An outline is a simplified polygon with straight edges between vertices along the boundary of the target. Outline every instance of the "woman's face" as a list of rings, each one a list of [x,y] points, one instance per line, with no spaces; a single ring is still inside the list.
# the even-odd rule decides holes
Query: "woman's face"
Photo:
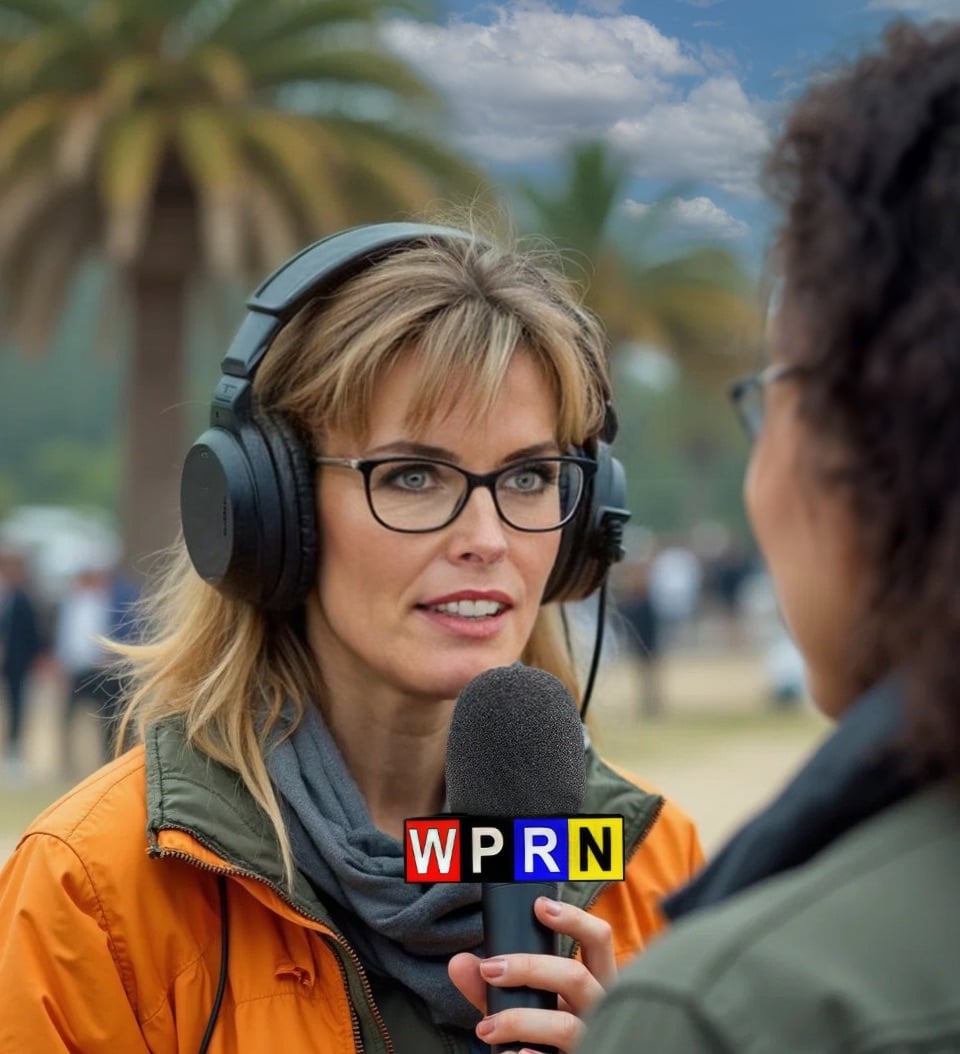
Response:
[[[855,698],[856,690],[848,669],[863,580],[862,562],[853,515],[845,489],[825,486],[816,475],[817,458],[828,454],[797,412],[802,378],[792,374],[767,386],[764,423],[754,448],[745,481],[745,502],[752,527],[774,584],[785,622],[805,661],[810,692],[819,709],[836,718]]]
[[[488,489],[476,488],[456,520],[438,531],[419,534],[393,532],[376,522],[369,508],[360,471],[324,465],[317,486],[321,554],[317,589],[307,602],[310,639],[333,699],[343,692],[453,700],[470,679],[489,668],[511,664],[520,658],[540,609],[540,599],[558,551],[560,531],[525,534],[501,522]],[[372,406],[370,433],[361,447],[354,435],[333,433],[324,442],[324,455],[365,458],[428,453],[478,473],[487,473],[534,451],[542,456],[561,454],[556,444],[557,412],[550,388],[532,355],[516,356],[490,414],[472,420],[462,403],[446,407],[416,436],[405,423],[419,381],[415,352],[407,352],[385,378]]]

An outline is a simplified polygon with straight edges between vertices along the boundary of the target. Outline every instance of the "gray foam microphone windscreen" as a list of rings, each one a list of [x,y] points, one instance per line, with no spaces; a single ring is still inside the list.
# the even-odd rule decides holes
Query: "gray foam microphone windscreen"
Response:
[[[571,695],[562,683],[546,671],[518,664],[490,669],[471,680],[461,691],[454,709],[446,752],[447,801],[452,814],[499,816],[571,815],[581,811],[586,779],[586,763],[581,719]]]

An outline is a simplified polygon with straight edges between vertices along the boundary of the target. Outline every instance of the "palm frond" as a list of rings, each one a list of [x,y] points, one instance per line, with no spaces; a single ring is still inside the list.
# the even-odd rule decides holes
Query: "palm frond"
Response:
[[[26,92],[50,90],[88,90],[96,84],[96,72],[89,60],[90,31],[88,27],[77,21],[64,22],[53,29],[43,29],[16,42],[6,52],[3,68],[0,72],[0,98],[13,101]]]
[[[67,180],[80,180],[86,177],[93,167],[97,148],[104,125],[106,116],[99,100],[94,96],[79,97],[64,115],[62,132],[56,151],[56,165]]]
[[[28,97],[4,112],[0,111],[0,174],[15,168],[19,157],[40,137],[49,135],[62,120],[63,102],[58,96],[51,94],[41,94]]]
[[[250,89],[250,81],[245,67],[229,49],[211,44],[201,46],[188,55],[184,64],[187,70],[196,73],[211,89],[211,96],[214,100],[228,105],[240,102],[246,98]]]
[[[63,304],[71,288],[70,279],[80,261],[95,245],[99,221],[96,205],[87,194],[69,191],[47,200],[46,208],[29,229],[29,236],[22,238],[15,252],[3,257],[0,272],[4,287],[10,328],[26,352],[34,354],[45,351],[59,320]]]
[[[242,153],[235,130],[219,113],[211,109],[198,107],[185,110],[177,122],[175,134],[181,157],[202,204],[201,221],[203,240],[208,263],[214,272],[224,274],[236,273],[242,268],[241,207],[242,174],[244,169]]]
[[[34,32],[39,28],[71,19],[72,15],[67,5],[56,0],[0,0],[0,34],[4,39],[8,39],[8,32],[16,33],[18,38],[28,32]]]
[[[329,29],[341,31],[345,24],[356,23],[374,24],[377,20],[390,13],[411,15],[418,18],[430,17],[432,5],[422,0],[302,0],[298,3],[275,2],[268,7],[254,0],[237,0],[225,9],[220,21],[209,29],[207,39],[244,51],[249,47],[301,39],[303,34],[320,34]]]
[[[242,128],[242,134],[260,172],[271,172],[288,197],[294,210],[304,217],[307,228],[314,237],[349,224],[350,218],[336,174],[344,169],[347,155],[344,145],[315,122],[293,115],[278,115],[272,111],[262,110],[245,116]]]
[[[29,170],[11,182],[0,183],[0,269],[5,268],[8,260],[17,258],[16,248],[32,228],[40,222],[50,206],[62,192],[62,184],[58,173],[52,167],[37,171]]]
[[[143,241],[147,225],[148,211],[164,153],[169,141],[170,132],[166,115],[160,110],[146,109],[133,112],[117,121],[106,131],[99,161],[99,188],[107,219],[106,245],[109,256],[125,262],[134,259]]]
[[[398,154],[410,159],[428,171],[438,182],[451,191],[469,197],[479,194],[489,194],[492,190],[492,180],[478,167],[458,154],[440,145],[435,139],[383,122],[356,121],[334,115],[322,118],[320,123],[345,144],[373,142],[388,146]]]
[[[399,99],[434,103],[438,98],[435,91],[403,62],[385,54],[370,51],[322,50],[308,42],[258,52],[248,58],[248,69],[251,80],[257,88],[266,89],[302,82],[317,86],[329,85],[383,89]]]

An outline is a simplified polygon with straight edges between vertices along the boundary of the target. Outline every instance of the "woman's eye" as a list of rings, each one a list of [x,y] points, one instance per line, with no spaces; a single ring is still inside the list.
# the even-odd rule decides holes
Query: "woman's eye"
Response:
[[[386,473],[383,481],[386,485],[406,490],[423,490],[433,485],[435,474],[431,466],[414,464],[408,465],[395,466]]]
[[[510,473],[504,479],[504,485],[510,489],[521,492],[534,493],[539,493],[555,482],[556,474],[553,466],[547,465],[521,467]]]

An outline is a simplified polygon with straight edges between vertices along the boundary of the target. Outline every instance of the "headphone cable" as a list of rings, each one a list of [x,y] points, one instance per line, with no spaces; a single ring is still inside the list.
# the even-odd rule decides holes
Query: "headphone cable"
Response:
[[[580,712],[581,722],[585,719],[587,709],[591,699],[599,664],[602,649],[607,599],[607,575],[604,574],[599,589],[597,603],[596,631],[592,658],[584,693],[583,701]]]
[[[221,954],[218,985],[214,1001],[198,1053],[203,1054],[207,1052],[221,1008],[226,985],[229,947],[229,925],[227,899],[227,877],[221,873],[218,877],[218,887],[220,910],[221,932]]]

